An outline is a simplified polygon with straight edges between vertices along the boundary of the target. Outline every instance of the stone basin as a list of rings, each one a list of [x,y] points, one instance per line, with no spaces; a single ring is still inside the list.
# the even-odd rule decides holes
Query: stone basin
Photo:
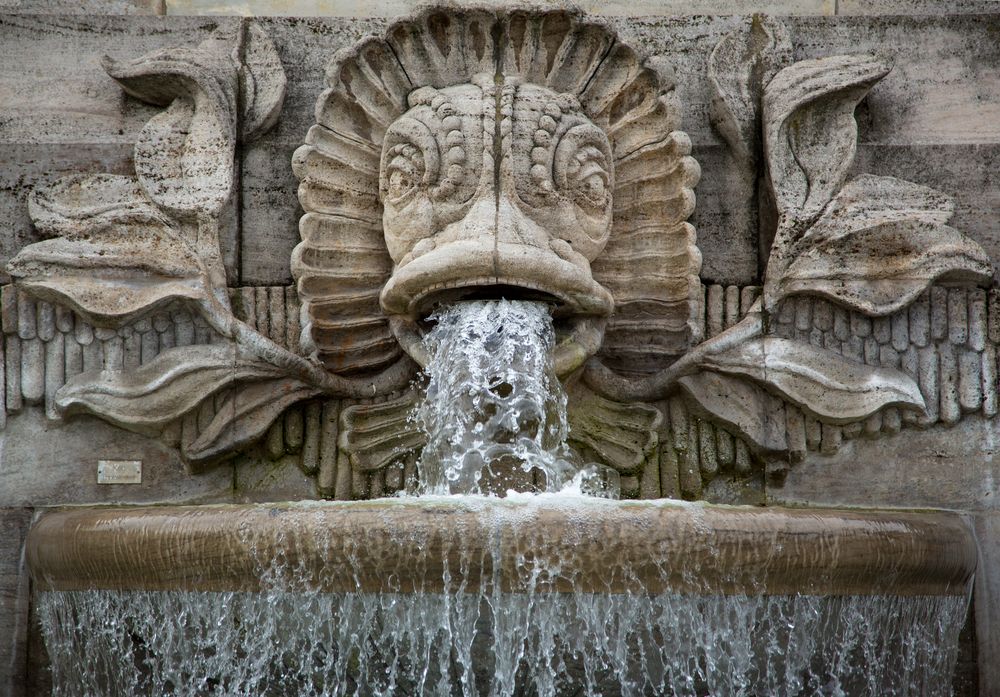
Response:
[[[966,595],[976,565],[977,549],[971,529],[960,515],[939,511],[888,511],[735,507],[665,501],[623,502],[552,495],[507,498],[450,497],[353,502],[61,509],[40,514],[26,542],[29,566],[39,590],[136,590],[257,591],[275,587],[333,592],[474,592],[491,585],[506,592],[685,593],[720,595]]]

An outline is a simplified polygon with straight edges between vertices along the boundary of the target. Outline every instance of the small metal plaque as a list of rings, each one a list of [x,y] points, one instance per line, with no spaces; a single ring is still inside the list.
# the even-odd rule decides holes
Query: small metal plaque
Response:
[[[142,460],[98,460],[97,479],[98,484],[139,484],[142,480]]]

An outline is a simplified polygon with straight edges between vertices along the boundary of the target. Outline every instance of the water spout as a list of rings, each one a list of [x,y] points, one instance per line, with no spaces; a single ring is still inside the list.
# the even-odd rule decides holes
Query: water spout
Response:
[[[574,485],[602,489],[605,496],[614,491],[614,475],[596,465],[583,466],[568,448],[567,395],[554,370],[552,353],[556,342],[550,307],[542,301],[461,301],[445,306],[430,318],[435,324],[423,341],[428,356],[426,397],[414,416],[428,437],[418,465],[423,495],[495,493],[526,484],[528,490],[558,491]]]

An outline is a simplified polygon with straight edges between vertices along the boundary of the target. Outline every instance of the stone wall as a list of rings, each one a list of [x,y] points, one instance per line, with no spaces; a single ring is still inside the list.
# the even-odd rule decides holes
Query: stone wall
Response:
[[[1000,302],[995,290],[935,286],[907,309],[876,321],[809,298],[786,302],[774,317],[775,332],[871,365],[894,367],[915,378],[929,407],[925,417],[892,408],[852,424],[823,423],[775,400],[773,436],[787,445],[788,458],[763,461],[741,440],[678,397],[662,403],[657,449],[622,480],[627,492],[638,497],[675,496],[757,504],[943,507],[967,511],[981,536],[982,562],[975,593],[975,640],[970,621],[959,694],[974,694],[969,652],[979,650],[979,694],[1000,694],[1000,673],[992,657],[1000,654],[1000,448],[996,436]],[[383,27],[408,3],[386,0],[372,7],[336,0],[269,2],[267,8],[208,0],[123,0],[113,3],[0,0],[0,42],[8,58],[0,70],[0,213],[8,227],[0,242],[0,264],[39,238],[26,209],[29,194],[65,174],[89,172],[131,173],[136,134],[158,110],[125,95],[100,67],[100,55],[128,58],[169,46],[197,44],[217,28],[240,26],[235,14],[282,15],[257,20],[275,44],[288,77],[287,96],[278,126],[237,152],[238,189],[221,220],[221,244],[235,309],[252,327],[291,351],[299,351],[299,306],[288,265],[301,214],[290,158],[314,120],[313,108],[332,54]],[[995,260],[1000,259],[1000,25],[997,2],[797,0],[736,4],[707,0],[687,3],[582,3],[583,8],[607,15],[625,40],[669,66],[675,76],[683,121],[702,171],[693,222],[703,256],[703,335],[710,338],[739,321],[758,295],[768,240],[755,192],[741,189],[742,167],[710,124],[706,63],[714,45],[743,20],[727,13],[765,11],[785,16],[796,58],[871,51],[894,61],[895,68],[858,108],[859,142],[854,171],[895,176],[942,190],[957,201],[951,225],[978,241]],[[88,368],[140,367],[170,347],[211,343],[215,335],[199,318],[178,307],[115,330],[95,329],[70,311],[28,299],[5,286],[0,296],[3,338],[0,481],[0,694],[23,695],[28,659],[29,592],[20,547],[35,508],[63,504],[241,501],[378,495],[402,488],[412,463],[400,461],[361,477],[338,450],[346,403],[313,399],[289,410],[245,456],[202,473],[188,472],[174,446],[199,435],[225,400],[224,394],[169,427],[161,437],[128,436],[92,417],[55,422],[54,393],[67,379]],[[98,459],[142,460],[143,480],[139,485],[96,483]]]

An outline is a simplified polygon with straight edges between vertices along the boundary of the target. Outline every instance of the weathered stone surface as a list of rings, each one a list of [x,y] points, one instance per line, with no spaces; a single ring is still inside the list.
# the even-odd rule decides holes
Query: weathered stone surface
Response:
[[[975,417],[967,417],[953,427],[939,425],[923,430],[908,430],[896,436],[879,440],[877,448],[862,439],[846,441],[834,455],[810,458],[790,470],[782,487],[768,489],[769,500],[786,504],[807,505],[829,505],[842,504],[866,507],[876,505],[953,508],[963,510],[996,510],[1000,502],[994,482],[1000,481],[1000,447],[997,443],[994,421]]]
[[[929,415],[909,420],[910,411],[902,414],[906,424],[932,424],[943,416],[938,406],[943,398],[939,382],[941,356],[946,348],[964,359],[967,371],[974,353],[969,353],[971,338],[980,334],[987,339],[989,314],[975,309],[983,293],[972,289],[964,301],[958,294],[961,289],[935,289],[922,296],[907,310],[876,320],[873,336],[872,321],[861,322],[863,315],[856,315],[849,323],[846,315],[826,301],[800,297],[786,304],[794,311],[787,317],[784,308],[778,313],[777,336],[808,341],[819,336],[816,345],[861,363],[865,356],[852,353],[852,346],[868,337],[872,343],[871,364],[901,369],[908,375],[919,379]],[[51,355],[50,347],[59,340],[66,355],[81,355],[95,345],[99,350],[95,367],[111,368],[116,355],[120,358],[122,336],[125,350],[133,339],[142,343],[143,349],[133,365],[126,360],[125,366],[135,368],[155,360],[169,336],[169,345],[187,346],[193,343],[207,343],[210,339],[187,312],[176,312],[122,327],[117,333],[97,330],[104,340],[94,337],[92,328],[81,318],[66,317],[61,326],[65,333],[43,330],[51,314],[44,303],[37,304],[24,295],[5,289],[3,294],[8,354],[24,345],[35,346],[39,355]],[[293,289],[277,287],[249,287],[234,295],[237,314],[257,331],[292,349],[297,332],[298,304]],[[699,332],[711,338],[736,325],[750,309],[759,292],[757,287],[709,286],[706,293],[705,315],[700,321]],[[330,477],[336,470],[336,433],[331,448],[321,444],[320,416],[310,417],[312,406],[308,404],[302,415],[301,436],[285,437],[280,453],[266,458],[273,463],[285,452],[301,460],[300,466],[307,474],[316,474],[321,457],[330,460]],[[689,453],[707,481],[715,483],[717,472],[726,475],[734,471],[733,453],[726,455],[725,446],[704,448],[705,430],[712,424],[696,423],[695,448]],[[32,364],[31,369],[37,372],[38,393],[22,393],[19,357],[16,387],[7,389],[7,411],[17,412],[25,399],[41,400],[42,389],[47,402],[62,385],[58,376],[71,377],[70,368],[54,376],[43,361]],[[194,419],[177,424],[179,441],[191,442],[208,426],[225,402],[223,394],[213,402],[209,399],[201,404]],[[936,334],[940,342],[927,347],[928,339],[921,331],[920,307],[929,314],[930,296],[942,296],[940,329]],[[349,421],[344,426],[346,442],[352,444],[350,451],[366,462],[386,447],[396,447],[376,439],[378,446],[372,449],[350,434],[359,425]],[[993,378],[982,384],[981,410],[987,418],[996,414],[997,384]],[[868,436],[898,431],[898,418],[894,419],[880,415],[864,424]],[[267,473],[261,476],[260,482],[277,481],[278,469],[253,455],[248,459],[238,461],[238,466],[264,467]],[[994,371],[990,358],[995,362],[995,341],[982,347],[982,379]],[[791,453],[802,452],[797,433],[789,420],[786,433],[776,442],[787,443]],[[712,500],[726,501],[743,500],[731,498],[720,482],[703,494]],[[962,333],[954,332],[948,309],[949,301],[954,307],[963,306],[968,315],[954,318]],[[264,453],[284,435],[284,430],[272,427],[264,441]],[[976,391],[967,378],[964,383],[956,362],[955,387]],[[805,428],[805,453],[821,449],[820,439],[810,440]],[[380,471],[392,457],[362,466],[363,470]],[[848,440],[858,437],[861,431],[849,423],[842,436]],[[918,329],[906,337],[913,345],[900,343],[903,325]],[[836,450],[829,437],[822,444],[823,451]],[[397,417],[404,422],[410,407],[404,406]],[[579,405],[575,398],[571,403],[571,422]],[[761,425],[773,422],[763,412],[760,416]],[[395,490],[387,479],[380,487],[384,490]],[[256,495],[268,497],[266,491],[255,485]],[[372,430],[368,423],[358,433]],[[746,445],[737,440],[736,451]],[[828,426],[823,429],[832,437],[832,428]],[[165,437],[167,442],[175,445],[179,442]],[[957,411],[949,420],[961,416]],[[789,416],[798,411],[789,409]],[[351,407],[350,414],[359,411]],[[955,400],[956,409],[962,405]]]
[[[242,150],[241,204],[242,212],[241,228],[240,269],[242,282],[251,285],[285,285],[293,282],[289,261],[292,251],[299,240],[298,225],[303,212],[296,202],[290,203],[290,192],[297,190],[298,182],[292,170],[292,158],[296,145],[253,143]]]
[[[762,454],[789,451],[784,410],[794,405],[810,417],[822,421],[820,451],[829,454],[839,450],[844,432],[838,427],[868,418],[871,432],[900,430],[902,419],[897,407],[924,412],[926,402],[914,375],[901,372],[899,351],[907,347],[902,315],[894,322],[886,316],[904,310],[939,276],[987,284],[994,272],[989,258],[978,244],[946,225],[954,210],[951,200],[935,191],[894,178],[860,175],[847,182],[856,149],[855,107],[890,68],[866,56],[849,55],[799,61],[782,68],[765,88],[761,99],[763,139],[770,185],[779,219],[766,270],[760,305],[765,312],[779,314],[782,303],[795,303],[796,336],[785,339],[767,336],[774,332],[759,312],[750,312],[740,323],[721,333],[721,300],[711,287],[707,296],[707,331],[712,337],[644,385],[615,378],[589,365],[587,381],[600,391],[626,399],[661,398],[676,379],[701,410],[734,429]],[[967,337],[966,289],[958,287],[948,293],[949,342],[940,351],[942,381],[940,413],[948,424],[960,417],[959,369],[954,365],[952,344],[964,344]],[[871,350],[865,345],[865,364],[843,357],[840,339],[823,337],[832,330],[833,312],[823,304],[811,332],[810,303],[803,295],[818,295],[875,319]],[[749,148],[728,104],[730,125],[719,117],[719,102],[715,103],[716,120],[738,158],[747,163]],[[978,357],[969,354],[964,400],[970,412],[981,405],[971,386],[979,389]],[[692,436],[690,450],[706,450],[702,476],[714,476],[714,448]],[[732,100],[739,89],[750,90],[750,75],[741,76],[746,84],[724,87],[715,79],[717,100]],[[780,396],[785,403],[773,404],[761,386]]]
[[[979,546],[979,563],[976,574],[974,600],[976,636],[978,646],[979,680],[979,695],[989,695],[1000,691],[1000,670],[995,657],[1000,654],[1000,513],[992,511],[974,516],[974,526]]]
[[[741,26],[728,34],[715,46],[708,60],[708,74],[713,92],[710,117],[713,125],[730,147],[742,166],[748,179],[756,181],[760,156],[761,112],[760,96],[764,88],[781,68],[791,60],[791,44],[786,27],[778,20],[765,15],[751,17]]]
[[[455,69],[450,53],[418,53],[391,32],[392,51],[378,43],[367,43],[364,55],[342,55],[330,74],[331,89],[322,96],[317,114],[319,122],[296,157],[295,173],[302,181],[301,196],[309,213],[302,222],[303,245],[293,258],[308,300],[325,313],[319,320],[309,305],[311,342],[306,351],[317,349],[335,364],[334,372],[379,369],[399,356],[399,348],[377,308],[357,305],[357,284],[344,282],[351,276],[365,279],[375,293],[388,278],[381,304],[399,317],[421,313],[426,292],[482,285],[486,272],[469,268],[477,238],[469,230],[487,233],[497,219],[505,226],[491,235],[515,241],[511,248],[540,249],[508,264],[506,247],[491,240],[483,246],[490,284],[501,283],[552,293],[576,313],[606,312],[610,307],[595,290],[597,280],[613,290],[618,308],[605,338],[605,359],[621,353],[619,365],[634,374],[645,369],[636,352],[648,351],[649,342],[638,338],[643,331],[679,331],[687,316],[693,338],[706,329],[715,342],[684,359],[730,376],[713,380],[749,380],[764,383],[797,405],[809,417],[823,419],[821,450],[836,450],[843,434],[833,424],[849,423],[871,412],[869,431],[896,431],[902,424],[902,414],[890,408],[885,415],[871,413],[897,403],[919,408],[926,400],[911,369],[920,362],[910,358],[911,374],[899,373],[900,353],[910,346],[904,315],[876,321],[872,348],[864,347],[867,368],[841,351],[843,339],[834,334],[834,311],[821,303],[812,319],[805,299],[796,300],[795,337],[764,338],[760,317],[740,306],[740,290],[733,285],[717,298],[709,289],[707,323],[701,324],[703,296],[699,287],[676,283],[698,265],[690,230],[672,243],[651,247],[644,238],[654,217],[660,225],[680,224],[691,209],[685,202],[697,178],[698,166],[687,157],[687,137],[677,132],[661,142],[662,132],[678,125],[676,83],[668,71],[641,68],[635,55],[625,49],[588,67],[566,59],[584,42],[610,40],[606,29],[542,14],[528,21],[566,25],[554,39],[567,48],[558,62],[519,63],[516,70],[557,90],[524,84],[476,83],[477,61],[492,61],[493,51],[468,54],[463,68]],[[888,314],[910,303],[929,282],[942,274],[982,280],[990,266],[976,245],[942,225],[951,216],[951,204],[935,192],[891,178],[862,175],[843,185],[852,167],[855,136],[853,106],[887,71],[885,64],[868,59],[847,56],[797,62],[781,70],[764,92],[763,126],[773,193],[783,221],[772,253],[762,299],[766,308],[773,310],[784,296],[806,293],[821,293],[867,314]],[[272,291],[244,289],[240,294],[243,316],[249,320],[249,332],[213,308],[205,309],[207,321],[233,344],[174,351],[179,336],[167,322],[136,334],[102,336],[104,364],[115,372],[95,383],[87,375],[73,376],[65,387],[66,342],[54,339],[51,322],[20,322],[18,326],[18,343],[20,387],[14,396],[31,405],[44,400],[51,416],[61,409],[80,409],[98,413],[119,424],[142,429],[160,428],[190,412],[180,429],[179,443],[189,463],[207,463],[260,438],[273,458],[279,458],[283,437],[274,418],[295,400],[342,388],[291,354],[275,354],[268,338],[289,347],[288,309],[280,292],[275,306]],[[187,132],[185,146],[202,158],[207,169],[195,178],[173,167],[170,152],[160,155],[145,145],[152,137],[171,138],[171,123],[155,116],[140,134],[137,165],[138,185],[159,209],[182,219],[196,211],[215,218],[228,197],[229,177],[197,144],[217,131],[220,162],[227,162],[236,140],[232,133],[265,130],[273,121],[283,92],[279,56],[257,48],[271,46],[264,30],[248,24],[240,29],[247,44],[242,58],[256,85],[267,86],[259,113],[255,111],[254,92],[240,101],[241,114],[235,112],[230,73],[219,47],[231,39],[224,29],[199,47],[178,55],[182,73],[195,77],[192,66],[203,66],[209,72],[194,78],[194,90],[203,89],[213,80],[219,84],[218,113]],[[146,216],[150,225],[164,227],[148,204],[133,202],[136,187],[125,178],[93,177],[56,185],[34,196],[32,214],[39,229],[59,236],[85,229],[89,218],[112,214],[91,212],[113,200],[131,215]],[[11,266],[27,289],[73,305],[85,318],[95,322],[133,320],[151,302],[145,299],[133,306],[111,307],[122,302],[98,287],[89,291],[85,304],[75,302],[75,292],[58,285],[59,259],[75,256],[77,243],[67,238],[28,247]],[[729,127],[717,118],[745,172],[756,156],[757,104],[764,81],[753,71],[729,70],[718,48],[710,71],[717,97],[716,116],[728,109]],[[708,411],[739,430],[740,423],[751,424],[749,440],[771,453],[790,448],[785,420],[765,417],[772,405],[758,388],[747,389],[741,417],[730,415],[727,399],[706,389],[697,376],[689,376],[686,390]],[[953,371],[948,359],[955,351],[941,351],[940,414],[949,422],[957,421],[961,409],[978,410],[982,403],[980,345],[974,354],[958,352]],[[199,395],[187,398],[172,397],[168,411],[158,404],[140,409],[135,395],[152,398],[156,373],[164,365],[178,386],[218,372],[207,389],[219,389],[233,380],[265,381],[220,394],[213,407]],[[431,222],[396,203],[425,190],[435,192],[434,205],[448,207],[449,197],[461,193],[469,208],[452,232]],[[156,70],[143,57],[130,64],[109,64],[109,70],[127,89],[154,101],[167,102],[151,86]],[[635,387],[632,378],[608,378],[591,371],[588,380],[608,394],[638,396],[644,390],[655,398],[662,397],[676,378],[669,372],[661,373],[648,387]],[[698,425],[686,435],[702,476],[710,481],[720,469],[719,452],[709,425]],[[909,235],[920,233],[928,239],[919,247],[935,252],[927,260],[902,249],[880,247],[879,225],[910,221]],[[435,34],[430,25],[438,21],[447,33],[449,23],[482,33],[482,22],[493,22],[492,15],[470,14],[424,16],[408,26],[417,33]],[[786,131],[786,121],[814,124],[815,140],[822,140],[824,129],[833,131],[834,141],[805,159]],[[255,354],[307,379],[284,383],[282,399],[266,400],[267,389],[276,389],[265,369],[248,358]],[[597,185],[602,199],[581,219],[582,204],[567,195],[560,199],[555,193],[584,191],[567,178],[568,172],[586,169],[588,193]],[[657,248],[656,264],[678,259],[678,269],[656,269],[666,279],[659,291],[635,264],[650,257]],[[650,300],[665,306],[687,297],[687,311],[666,318],[664,328],[650,326]],[[573,162],[577,170],[560,168],[559,149],[551,142],[557,134],[589,159]],[[379,50],[401,66],[394,78],[392,69],[364,73],[364,67]],[[719,46],[737,40],[747,21],[714,21],[713,30],[730,32]],[[165,277],[193,284],[196,278],[162,266],[162,259],[142,262]],[[527,202],[548,192],[567,210],[555,215]],[[965,298],[964,291],[949,292],[949,334],[958,332],[967,318],[964,311],[952,319],[951,298]],[[633,71],[635,81],[626,87],[604,80],[604,72]],[[477,200],[501,207],[516,193],[522,202],[498,213],[491,208],[481,217]],[[381,161],[370,162],[357,146],[367,142],[384,151]],[[795,452],[801,454],[808,450],[808,438],[791,428]],[[219,290],[220,276],[211,270],[211,257],[203,257],[207,282]],[[633,93],[628,111],[614,111],[608,106],[629,91]],[[194,108],[183,90],[168,110]],[[870,268],[865,265],[873,253],[892,259],[892,263]],[[629,246],[604,249],[610,230],[614,239],[633,240]],[[70,350],[72,374],[76,372],[85,351]],[[178,296],[204,302],[198,288],[185,289]],[[655,201],[682,201],[644,212],[653,195]],[[414,135],[413,127],[427,131],[434,150]],[[146,363],[133,379],[116,371]],[[775,57],[764,73],[775,72],[788,58]],[[480,102],[487,97],[495,101],[499,120]],[[142,260],[143,251],[128,248],[118,255]],[[677,21],[680,35],[693,31],[692,21]],[[795,226],[812,226],[802,240],[795,239]],[[502,168],[498,179],[487,177],[490,162]],[[629,32],[649,29],[652,24],[624,24]],[[631,305],[637,306],[641,322],[628,322]],[[352,312],[345,315],[338,299],[345,291],[344,302],[350,301]],[[818,371],[828,373],[823,387],[810,376]],[[649,173],[663,168],[672,173],[661,181]],[[814,80],[809,91],[798,88],[804,75]],[[556,94],[561,89],[581,90],[576,98]],[[691,58],[674,46],[670,51],[682,62]],[[774,23],[770,34],[785,36],[784,26]],[[853,234],[851,246],[840,249],[840,238]],[[559,227],[572,217],[582,229]],[[193,371],[183,365],[186,356],[199,365]],[[610,141],[596,124],[604,124],[614,136]],[[835,383],[837,398],[821,394]],[[562,120],[573,137],[568,140],[558,125]],[[364,243],[355,238],[360,228],[367,230]],[[948,342],[959,346],[966,340],[955,335]],[[804,180],[823,182],[823,186],[803,186]],[[817,217],[831,198],[836,205]],[[614,177],[622,189],[609,192]],[[598,347],[590,341],[583,358]],[[563,274],[561,264],[581,277]],[[196,339],[184,335],[181,348]],[[359,345],[352,347],[343,342],[348,336]],[[415,343],[403,340],[404,349],[412,350]],[[840,324],[840,334],[847,332],[846,318]],[[663,190],[650,188],[652,182],[663,183]],[[290,33],[291,27],[276,21],[278,27]],[[590,279],[588,261],[593,261],[594,277]],[[361,110],[353,115],[348,107],[352,104]],[[688,261],[676,253],[686,248]],[[99,263],[105,263],[108,251],[104,249]],[[447,254],[453,244],[461,253]],[[392,352],[380,358],[382,346]],[[728,450],[723,448],[723,460],[729,462]],[[753,208],[755,202],[744,200],[745,207]],[[555,162],[551,169],[540,160]],[[453,86],[467,79],[466,87]],[[441,263],[424,263],[432,257]],[[241,424],[231,431],[230,422]]]
[[[90,15],[166,15],[166,0],[3,0],[0,4],[0,11],[23,14],[67,14]]]
[[[651,0],[628,1],[614,0],[584,0],[576,5],[588,13],[612,16],[628,15],[633,16],[703,14],[746,14],[752,12],[778,14],[833,15],[837,4],[831,0]],[[390,16],[403,14],[413,9],[413,4],[408,0],[381,0],[373,9],[352,0],[238,0],[166,0],[167,12],[171,14],[222,14],[295,15],[299,16],[326,15],[364,18],[372,14]],[[476,6],[511,7],[508,0],[488,0]]]
[[[275,458],[267,453],[260,453],[264,456],[242,458],[235,468],[234,491],[233,496],[235,501],[242,503],[299,500],[308,500],[316,497],[316,487],[314,478],[302,470],[300,455],[294,454],[288,455],[282,454]]]
[[[11,507],[28,505],[39,506],[109,502],[128,503],[183,502],[214,502],[231,500],[233,479],[232,467],[222,466],[196,477],[190,476],[174,449],[157,440],[131,435],[123,440],[121,431],[91,417],[79,417],[63,424],[50,422],[37,410],[31,409],[9,418],[3,436],[3,453],[0,462],[0,506]],[[96,479],[99,459],[116,460],[140,460],[142,464],[142,484],[99,484]]]
[[[627,2],[611,0],[584,0],[576,5],[589,13],[611,16],[622,15],[627,16],[741,14],[756,12],[781,15],[929,15],[990,13],[997,11],[997,0],[952,0],[946,3],[935,0],[768,0],[745,1],[719,0],[646,0]],[[353,0],[246,0],[234,2],[227,0],[165,0],[169,14],[221,14],[296,15],[300,16],[319,15],[362,17],[373,11]],[[381,0],[374,12],[387,15],[403,13],[411,8],[407,0]],[[29,8],[39,0],[20,0]],[[137,4],[143,7],[151,0],[138,0]],[[95,10],[104,12],[98,5]]]
[[[994,13],[999,9],[997,0],[949,0],[949,2],[939,2],[935,0],[838,0],[836,14],[841,15],[866,15],[870,16],[887,15],[944,15],[967,14]]]
[[[996,143],[1000,138],[1000,108],[997,97],[1000,92],[1000,80],[992,68],[1000,59],[1000,49],[994,37],[1000,16],[993,14],[987,16],[901,17],[844,17],[834,21],[792,17],[787,21],[795,47],[796,57],[841,52],[872,54],[891,58],[893,69],[872,91],[863,110],[860,142],[890,145],[913,144]]]
[[[26,686],[28,664],[29,594],[29,582],[22,552],[34,511],[29,508],[14,508],[0,507],[0,693],[8,697],[28,697]]]
[[[746,198],[734,194],[744,183],[740,167],[725,145],[693,146],[693,154],[701,164],[702,176],[696,189],[697,205],[690,220],[697,232],[698,246],[703,252],[701,277],[706,283],[735,284],[754,284],[761,276],[762,271],[758,259],[758,225],[755,215],[756,205],[751,206]]]

